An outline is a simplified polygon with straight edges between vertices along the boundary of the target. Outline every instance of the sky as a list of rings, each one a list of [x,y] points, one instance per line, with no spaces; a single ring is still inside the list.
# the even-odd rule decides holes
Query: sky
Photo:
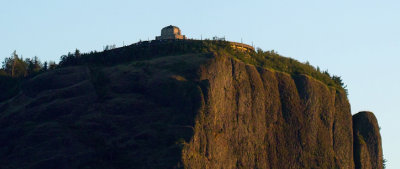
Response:
[[[197,39],[218,36],[225,36],[227,40],[248,43],[265,50],[274,50],[284,56],[293,58],[303,62],[309,61],[313,65],[343,78],[349,91],[349,98],[353,114],[365,110],[374,112],[380,125],[383,144],[384,158],[388,160],[387,169],[400,169],[400,140],[398,120],[400,116],[395,106],[400,103],[400,72],[399,68],[400,56],[400,0],[337,0],[333,1],[323,0],[249,0],[245,1],[233,0],[140,0],[39,0],[0,0],[0,62],[15,50],[24,57],[38,56],[42,61],[59,61],[60,56],[78,49],[83,52],[102,51],[104,46],[114,44],[118,47],[131,44],[141,40],[153,39],[160,34],[161,28],[170,25],[178,26],[187,37]]]

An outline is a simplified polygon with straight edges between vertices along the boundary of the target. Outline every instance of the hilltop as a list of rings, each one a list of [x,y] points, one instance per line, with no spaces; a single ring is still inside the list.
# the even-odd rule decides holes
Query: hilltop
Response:
[[[60,66],[80,65],[84,64],[89,65],[110,65],[132,61],[144,60],[156,57],[184,54],[199,53],[210,53],[229,56],[240,60],[246,63],[265,68],[287,73],[292,75],[299,74],[306,74],[332,87],[339,89],[345,89],[344,84],[339,76],[331,76],[327,71],[323,71],[310,65],[309,63],[301,63],[295,59],[284,57],[273,51],[264,51],[258,48],[257,51],[251,50],[247,51],[237,50],[232,47],[232,42],[226,41],[202,40],[168,40],[160,41],[157,40],[153,41],[145,41],[136,43],[130,46],[124,47],[102,52],[93,52],[76,56],[72,55],[66,56],[62,56]]]
[[[128,46],[100,52],[93,52],[85,54],[71,54],[63,56],[57,68],[20,81],[19,86],[14,92],[0,101],[0,141],[3,146],[0,150],[0,166],[8,168],[270,168],[382,168],[382,154],[379,127],[373,114],[369,112],[362,112],[352,117],[345,87],[340,78],[321,71],[308,64],[301,63],[293,59],[284,57],[272,51],[244,51],[233,49],[228,41],[171,40],[159,41],[142,42]]]

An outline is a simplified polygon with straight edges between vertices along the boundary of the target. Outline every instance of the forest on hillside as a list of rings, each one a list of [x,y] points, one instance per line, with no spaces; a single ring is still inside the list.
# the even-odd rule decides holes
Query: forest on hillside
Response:
[[[18,55],[15,50],[10,56],[5,58],[1,63],[2,63],[0,70],[0,90],[2,93],[0,96],[0,101],[11,97],[15,95],[18,91],[21,83],[24,79],[28,79],[36,75],[46,71],[56,69],[57,65],[54,61],[45,62],[41,62],[39,58],[35,56],[31,58],[24,58]]]

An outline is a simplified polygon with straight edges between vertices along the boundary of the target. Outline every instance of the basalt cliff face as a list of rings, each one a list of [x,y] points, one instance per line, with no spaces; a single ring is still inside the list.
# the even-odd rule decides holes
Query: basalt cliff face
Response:
[[[382,168],[382,151],[379,130],[373,113],[361,113],[352,117],[348,100],[343,91],[332,88],[306,75],[291,75],[246,64],[234,58],[215,54],[188,54],[181,55],[161,57],[106,67],[92,67],[82,66],[62,68],[42,74],[24,83],[22,90],[18,95],[0,104],[0,168],[199,168],[225,168],[285,168],[289,169],[306,168],[341,168],[345,169],[362,168]]]
[[[202,90],[202,105],[196,119],[194,136],[185,148],[183,153],[185,165],[189,168],[330,168],[353,168],[352,137],[353,132],[351,127],[352,123],[349,104],[344,93],[329,88],[325,85],[305,75],[291,76],[287,74],[264,69],[258,69],[251,65],[247,65],[242,62],[219,56],[208,65],[201,68],[200,80],[207,84]]]
[[[354,143],[354,147],[355,169],[382,169],[383,156],[382,151],[381,139],[379,131],[379,127],[376,119],[372,112],[361,112],[353,116]]]

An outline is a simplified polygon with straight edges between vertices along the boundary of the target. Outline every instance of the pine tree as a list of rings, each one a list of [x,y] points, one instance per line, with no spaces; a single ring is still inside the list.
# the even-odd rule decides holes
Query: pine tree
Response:
[[[45,61],[42,68],[42,71],[47,71],[48,67],[48,65],[47,61]]]
[[[16,73],[16,69],[17,65],[18,56],[16,52],[16,50],[13,50],[15,51],[11,54],[11,59],[12,57],[13,61],[11,72],[11,76],[14,77],[15,77]]]
[[[76,49],[74,54],[76,58],[79,58],[81,55],[79,50],[77,49]]]

